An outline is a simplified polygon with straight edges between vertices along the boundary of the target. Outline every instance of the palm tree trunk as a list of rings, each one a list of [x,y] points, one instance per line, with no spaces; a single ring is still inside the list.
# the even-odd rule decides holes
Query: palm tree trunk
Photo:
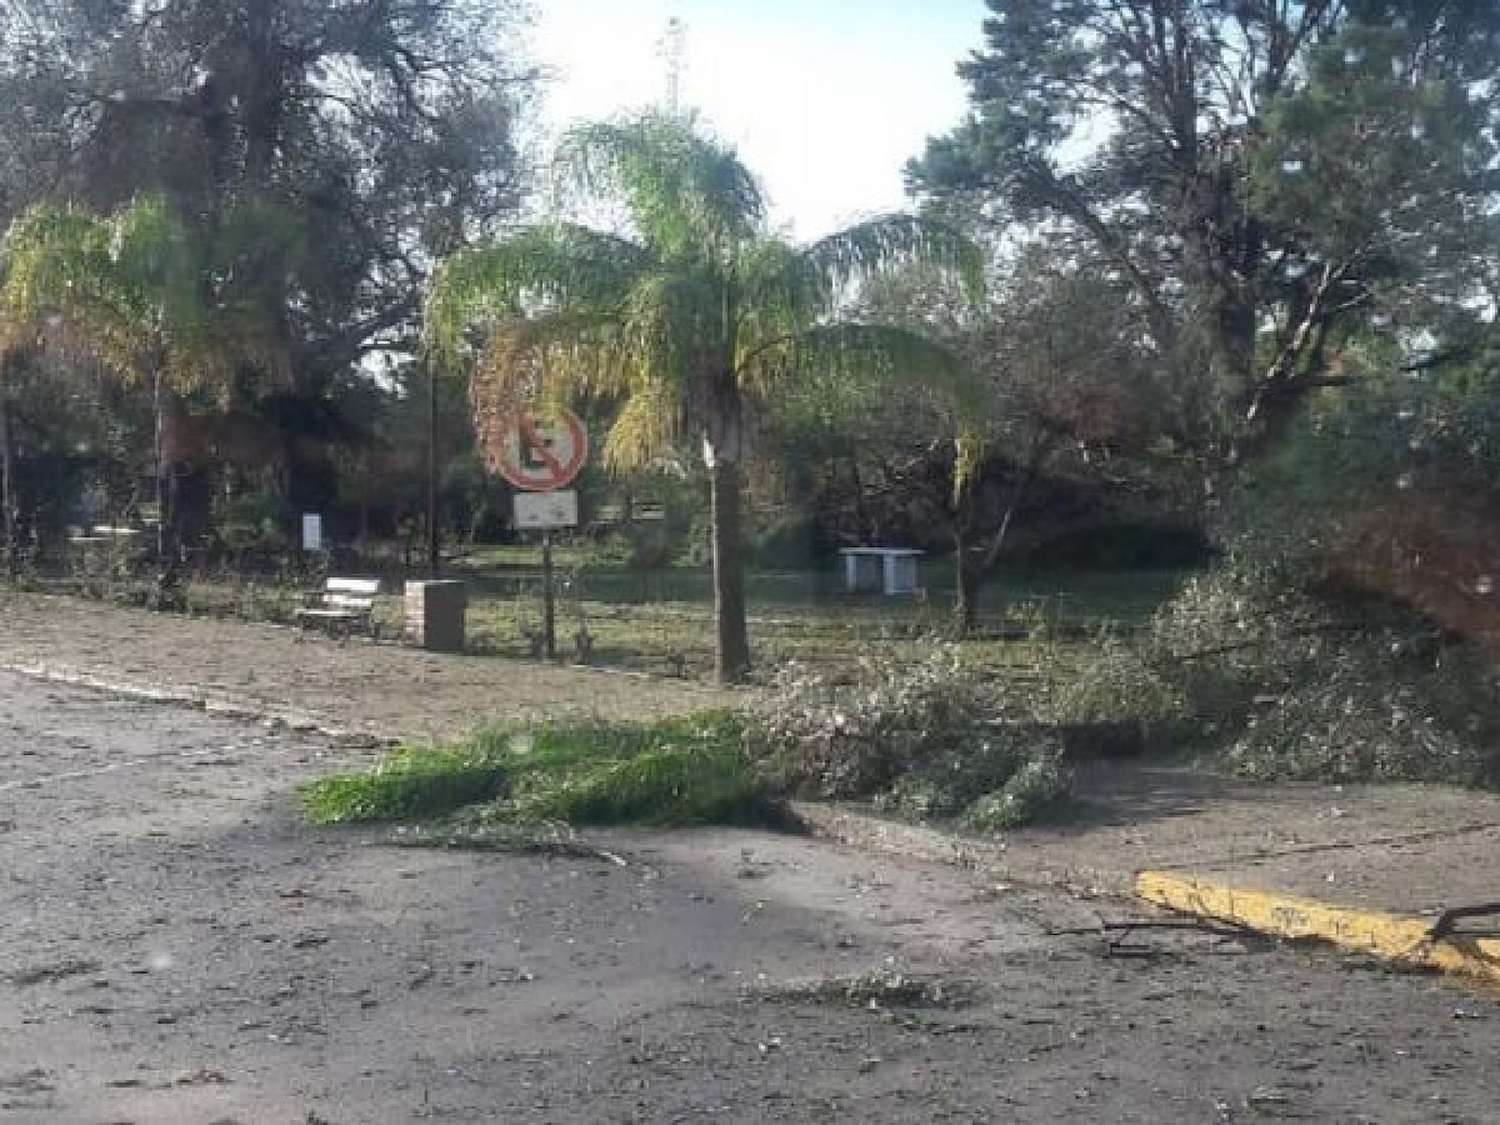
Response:
[[[979,594],[977,576],[968,558],[968,538],[962,529],[955,528],[953,533],[954,587],[953,626],[955,640],[965,640],[970,636],[977,618],[977,601]]]
[[[711,469],[711,508],[714,598],[716,633],[716,675],[721,684],[742,682],[750,670],[750,656],[747,630],[742,528],[740,471],[737,460],[717,458]]]
[[[742,405],[738,387],[732,375],[714,381],[704,451],[711,482],[711,514],[716,645],[716,676],[720,683],[743,682],[751,668],[746,616],[740,460],[742,452]]]

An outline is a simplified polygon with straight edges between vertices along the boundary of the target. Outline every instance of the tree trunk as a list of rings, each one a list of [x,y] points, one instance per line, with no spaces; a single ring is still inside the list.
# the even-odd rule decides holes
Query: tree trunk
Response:
[[[739,466],[736,461],[724,460],[716,463],[711,471],[713,575],[716,631],[716,676],[721,683],[736,683],[744,680],[750,669],[750,656],[747,632]]]
[[[7,573],[14,576],[18,568],[18,545],[16,539],[16,509],[13,448],[9,396],[9,386],[8,381],[0,387],[0,476],[4,477],[0,484],[0,507],[3,511],[4,556]]]
[[[742,413],[739,391],[731,375],[714,386],[714,401],[704,442],[704,457],[710,472],[713,575],[716,638],[715,671],[720,683],[743,682],[751,667],[746,615],[740,460],[742,436]]]
[[[976,623],[979,598],[983,587],[992,575],[1006,544],[1015,515],[1037,478],[1054,444],[1053,439],[1047,438],[1037,444],[1032,451],[1022,476],[1009,496],[1001,521],[981,559],[975,562],[968,561],[964,534],[955,530],[955,581],[954,626],[957,639],[962,640],[970,636]]]
[[[969,563],[967,557],[968,547],[967,538],[962,531],[955,530],[953,534],[954,546],[954,582],[953,631],[956,640],[965,640],[971,635],[977,617],[980,577]]]

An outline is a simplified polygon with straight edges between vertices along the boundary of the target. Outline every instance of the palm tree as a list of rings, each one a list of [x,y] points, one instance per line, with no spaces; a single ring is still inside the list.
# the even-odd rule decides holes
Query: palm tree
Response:
[[[154,424],[152,459],[157,520],[157,560],[169,578],[175,549],[170,498],[164,482],[164,423],[170,398],[208,386],[227,387],[237,366],[249,357],[263,360],[270,352],[256,336],[254,313],[225,299],[209,243],[194,233],[161,198],[147,195],[104,217],[76,208],[46,204],[33,205],[13,222],[0,249],[0,358],[34,345],[39,337],[77,340],[124,386],[149,388]]]
[[[966,381],[954,355],[917,334],[893,327],[840,321],[840,306],[868,277],[922,260],[946,268],[977,294],[982,265],[977,247],[946,226],[902,214],[866,221],[804,247],[794,247],[769,232],[762,188],[736,154],[681,116],[653,113],[628,122],[587,124],[567,134],[556,157],[560,180],[585,205],[611,204],[624,212],[623,234],[559,220],[526,228],[498,243],[462,251],[440,264],[425,309],[425,333],[437,360],[454,366],[467,355],[471,331],[486,333],[474,374],[476,412],[483,414],[533,398],[547,404],[591,396],[616,407],[603,449],[606,467],[619,472],[650,464],[686,435],[700,439],[710,476],[717,675],[724,682],[740,681],[750,669],[741,542],[741,477],[747,410],[771,402],[786,380],[807,377],[904,377],[957,389]]]

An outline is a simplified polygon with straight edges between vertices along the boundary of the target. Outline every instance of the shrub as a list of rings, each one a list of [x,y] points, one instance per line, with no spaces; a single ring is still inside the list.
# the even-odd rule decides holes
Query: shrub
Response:
[[[1003,710],[989,682],[977,671],[964,666],[955,648],[943,645],[914,665],[872,660],[863,662],[850,682],[795,666],[782,671],[769,695],[753,714],[749,732],[752,752],[768,769],[779,791],[815,799],[870,799],[876,808],[910,820],[962,817],[976,802],[1000,793],[1039,762],[1058,763],[1062,753],[1054,734],[1004,721]],[[1011,828],[1043,809],[1044,802],[1029,800],[1016,804]],[[1069,786],[1066,770],[1053,771],[1061,791]]]
[[[1072,774],[1063,762],[1060,751],[1048,750],[1036,754],[1021,763],[1015,772],[1000,789],[982,796],[972,803],[963,817],[964,826],[977,832],[995,832],[1013,829],[1043,819],[1067,798],[1072,788]]]
[[[826,673],[792,663],[777,674],[768,697],[753,711],[752,744],[786,791],[799,796],[829,799],[868,797],[893,785],[901,776],[945,756],[961,756],[980,744],[999,708],[992,691],[978,672],[963,666],[956,649],[942,645],[924,660],[909,664],[886,660],[865,660],[858,665],[850,681],[839,680]]]
[[[1341,781],[1407,780],[1486,784],[1500,783],[1500,724],[1495,719],[1494,675],[1477,652],[1440,634],[1429,621],[1394,604],[1334,591],[1313,592],[1296,573],[1233,563],[1190,583],[1156,616],[1147,635],[1134,646],[1109,642],[1059,695],[1059,713],[1074,721],[1133,718],[1167,725],[1235,771],[1253,777]]]

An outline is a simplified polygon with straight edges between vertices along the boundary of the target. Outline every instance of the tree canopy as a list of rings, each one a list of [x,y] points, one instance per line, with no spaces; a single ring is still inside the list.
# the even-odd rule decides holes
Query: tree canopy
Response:
[[[565,219],[525,229],[498,243],[462,252],[443,263],[426,307],[433,351],[449,363],[462,357],[476,324],[485,334],[474,385],[479,416],[493,417],[522,403],[592,396],[615,410],[603,454],[617,470],[643,466],[689,437],[700,440],[713,481],[720,676],[738,680],[749,666],[740,557],[739,492],[747,412],[792,381],[848,375],[924,380],[961,396],[970,380],[954,353],[911,330],[843,318],[843,303],[858,286],[894,266],[922,260],[948,270],[976,292],[982,283],[979,251],[969,240],[943,224],[899,214],[873,219],[798,248],[768,233],[762,189],[735,152],[677,114],[648,114],[632,121],[582,125],[563,139],[556,162],[561,182],[580,203],[616,202],[627,219],[619,231],[601,231]]]
[[[1484,1],[1294,0],[1267,4],[1220,0],[989,0],[984,49],[959,67],[970,91],[972,114],[910,166],[911,184],[930,199],[1045,234],[1055,246],[1086,245],[1129,290],[1141,333],[1173,371],[1199,442],[1227,453],[1292,413],[1309,391],[1358,378],[1356,337],[1380,332],[1408,345],[1424,330],[1454,342],[1472,327],[1474,305],[1493,292],[1497,173],[1495,141],[1500,109],[1491,80],[1500,56],[1500,22]]]

